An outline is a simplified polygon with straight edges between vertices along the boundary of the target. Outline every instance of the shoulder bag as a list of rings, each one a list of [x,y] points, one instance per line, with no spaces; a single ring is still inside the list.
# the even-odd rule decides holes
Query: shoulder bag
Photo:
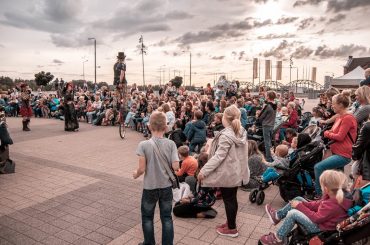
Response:
[[[181,188],[180,187],[180,186],[178,178],[174,172],[174,171],[170,165],[171,164],[172,164],[168,159],[162,152],[155,141],[152,139],[150,139],[151,143],[153,146],[155,152],[160,159],[160,161],[162,165],[165,169],[168,176],[172,184],[172,188],[175,189]]]

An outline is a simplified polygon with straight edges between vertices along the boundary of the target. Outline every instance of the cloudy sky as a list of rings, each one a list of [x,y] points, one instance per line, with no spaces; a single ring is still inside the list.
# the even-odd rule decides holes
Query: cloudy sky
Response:
[[[97,41],[97,80],[112,83],[113,75],[112,67],[118,51],[124,51],[127,55],[127,75],[129,82],[142,83],[142,73],[141,56],[137,49],[140,34],[144,36],[144,42],[148,49],[145,57],[146,82],[159,83],[160,76],[166,80],[175,73],[185,77],[185,82],[189,83],[189,51],[192,55],[192,82],[198,85],[213,81],[221,73],[225,73],[229,79],[252,81],[252,58],[259,58],[261,62],[261,80],[264,80],[264,60],[272,60],[274,67],[277,60],[283,60],[283,83],[289,82],[289,56],[293,57],[293,66],[298,67],[299,78],[314,66],[318,69],[317,80],[322,83],[324,75],[342,75],[347,56],[370,56],[370,28],[368,22],[370,11],[370,0],[193,0],[142,0],[138,1],[114,0],[0,0],[0,74],[12,77],[33,78],[33,74],[42,70],[51,72],[57,77],[67,80],[82,78],[84,60],[88,60],[85,64],[85,75],[87,80],[93,80],[94,68],[94,50],[92,41],[88,41],[88,37],[95,37]],[[275,79],[275,71],[273,67],[273,79]],[[293,73],[296,79],[296,68]]]

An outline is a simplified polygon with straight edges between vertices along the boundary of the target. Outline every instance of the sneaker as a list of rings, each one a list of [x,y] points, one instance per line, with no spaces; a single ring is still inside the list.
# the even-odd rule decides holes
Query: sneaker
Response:
[[[267,235],[263,235],[260,239],[260,244],[267,245],[281,245],[279,244],[283,245],[284,243],[283,241],[279,241],[275,234],[274,233],[270,233]]]
[[[219,225],[216,226],[216,229],[223,228],[227,228],[228,225],[227,222],[226,223]]]
[[[272,224],[277,225],[280,221],[280,220],[277,216],[277,211],[273,208],[272,208],[270,204],[266,204],[265,206],[265,210],[269,218],[272,223]]]
[[[217,228],[216,230],[219,235],[231,237],[235,238],[236,237],[239,235],[237,229],[230,229],[227,227],[223,227],[225,228]]]

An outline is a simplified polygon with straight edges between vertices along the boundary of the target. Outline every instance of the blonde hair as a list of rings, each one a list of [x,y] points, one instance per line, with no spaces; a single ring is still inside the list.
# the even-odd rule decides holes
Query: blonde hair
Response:
[[[239,135],[241,127],[240,117],[241,115],[240,110],[234,105],[230,105],[232,106],[227,107],[224,112],[223,114],[223,118],[229,123],[233,130],[234,131],[235,135]]]
[[[256,141],[252,140],[248,140],[248,155],[249,157],[255,154],[261,157],[263,163],[267,162],[266,161],[264,156],[258,148],[258,145]]]
[[[368,86],[362,86],[358,88],[355,93],[359,98],[365,101],[366,101],[367,104],[370,104],[370,87]]]
[[[295,102],[292,102],[292,101],[288,103],[287,106],[287,107],[291,107],[293,109],[297,108],[296,107],[296,106]]]
[[[344,194],[343,189],[346,189],[348,182],[346,175],[342,172],[334,170],[325,170],[320,177],[320,185],[322,190],[324,190],[324,186],[325,187],[336,196],[336,200],[341,204],[342,203],[344,198]]]
[[[275,154],[280,157],[286,157],[288,154],[289,149],[287,145],[286,145],[281,144],[277,146],[275,150]]]
[[[156,111],[151,114],[149,121],[150,128],[152,131],[159,132],[166,131],[167,127],[167,122],[166,115],[162,112]]]

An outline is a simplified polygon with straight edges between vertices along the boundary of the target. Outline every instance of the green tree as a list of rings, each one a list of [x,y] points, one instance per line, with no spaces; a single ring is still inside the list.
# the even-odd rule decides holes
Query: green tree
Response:
[[[36,74],[35,75],[35,81],[37,85],[42,87],[48,85],[49,82],[53,80],[54,76],[49,72],[46,72],[42,71]]]
[[[183,78],[178,76],[176,76],[176,77],[170,80],[170,81],[174,87],[175,86],[177,88],[179,88],[183,82]]]

